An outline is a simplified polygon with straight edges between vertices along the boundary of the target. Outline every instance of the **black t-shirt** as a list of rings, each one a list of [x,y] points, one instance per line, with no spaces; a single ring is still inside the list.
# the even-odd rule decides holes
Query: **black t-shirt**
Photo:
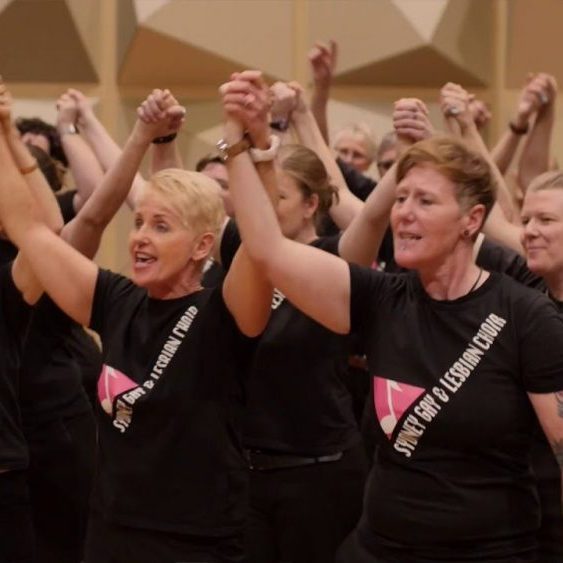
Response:
[[[94,297],[91,327],[100,334],[103,346],[104,367],[98,384],[99,470],[95,485],[94,508],[103,513],[108,520],[128,526],[208,536],[229,535],[240,531],[244,523],[247,475],[239,437],[239,417],[243,396],[242,375],[251,352],[251,341],[240,333],[222,298],[221,288],[200,291],[179,299],[159,300],[149,298],[146,291],[122,276],[100,270]]]
[[[563,388],[563,320],[546,297],[517,283],[506,276],[493,273],[480,288],[454,301],[435,301],[426,294],[415,273],[391,275],[351,266],[351,328],[359,330],[365,341],[370,372],[374,379],[376,413],[378,421],[379,447],[367,487],[364,512],[359,529],[360,536],[376,555],[392,560],[427,561],[512,561],[511,557],[535,550],[539,508],[534,482],[527,462],[536,417],[526,392],[552,392]]]
[[[23,344],[30,316],[31,309],[24,301],[18,289],[14,285],[11,272],[12,263],[0,264],[0,340],[3,349],[0,355],[0,469],[7,470],[24,469],[28,462],[28,456],[27,447],[22,433],[20,413],[18,402],[18,380]]]
[[[353,412],[352,401],[342,377],[346,372],[349,347],[349,339],[328,330],[296,309],[279,291],[275,290],[270,320],[259,340],[248,377],[244,430],[244,445],[252,449],[264,449],[293,454],[321,456],[348,448],[360,439]],[[230,222],[223,238],[221,248],[222,263],[229,267],[240,243],[235,224]],[[337,256],[339,236],[316,239],[311,245]]]
[[[20,402],[24,428],[31,428],[61,416],[69,417],[89,411],[91,408],[82,384],[81,367],[72,348],[69,344],[74,338],[78,338],[83,329],[62,311],[48,296],[44,295],[33,309],[32,317],[21,365]]]
[[[72,416],[86,412],[91,408],[82,385],[82,370],[81,357],[77,353],[77,343],[81,343],[84,330],[57,307],[48,296],[44,295],[33,308],[21,363],[19,383],[19,399],[24,430],[29,431],[34,427],[63,416]],[[9,263],[17,254],[17,249],[9,240],[1,240],[0,245],[0,263]],[[100,359],[100,351],[95,349],[90,354]]]

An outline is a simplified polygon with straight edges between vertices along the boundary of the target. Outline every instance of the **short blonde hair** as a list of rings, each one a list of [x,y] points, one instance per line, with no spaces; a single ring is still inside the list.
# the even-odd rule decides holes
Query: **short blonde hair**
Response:
[[[343,136],[349,135],[355,138],[363,144],[366,150],[366,157],[372,162],[375,160],[377,152],[377,144],[373,133],[368,125],[362,122],[358,122],[347,125],[337,132],[334,139],[333,146],[335,147]]]
[[[563,172],[558,170],[553,171],[548,171],[541,174],[534,178],[529,185],[526,191],[529,192],[535,192],[550,189],[563,189]]]
[[[205,232],[211,232],[217,237],[225,218],[224,205],[221,196],[221,188],[216,181],[201,173],[177,169],[165,169],[156,173],[148,180],[140,194],[139,199],[149,191],[163,197],[173,210],[177,212],[182,222],[183,226],[197,234],[201,234]]]

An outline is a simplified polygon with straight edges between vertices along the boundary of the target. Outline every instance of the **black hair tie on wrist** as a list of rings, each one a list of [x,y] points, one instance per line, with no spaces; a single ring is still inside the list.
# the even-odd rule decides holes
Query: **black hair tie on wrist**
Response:
[[[152,141],[153,144],[166,144],[172,142],[177,137],[177,133],[171,133],[171,134],[164,136],[154,138]]]

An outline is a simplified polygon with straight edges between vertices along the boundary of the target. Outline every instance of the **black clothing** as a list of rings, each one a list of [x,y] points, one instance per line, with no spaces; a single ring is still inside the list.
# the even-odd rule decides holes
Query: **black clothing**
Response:
[[[19,389],[19,372],[23,349],[23,343],[28,326],[31,310],[14,284],[11,271],[12,262],[0,265],[0,341],[3,349],[0,357],[0,469],[7,470],[25,469],[28,464],[28,453],[21,427],[21,419],[18,401]]]
[[[325,563],[332,560],[336,548],[355,524],[361,511],[361,503],[366,467],[350,396],[342,380],[347,368],[349,338],[331,332],[296,309],[279,291],[275,289],[270,320],[258,342],[249,373],[246,391],[247,404],[244,420],[244,445],[250,450],[259,450],[258,458],[266,456],[268,465],[273,461],[282,468],[266,470],[252,469],[251,474],[250,516],[247,537],[248,563],[268,563],[282,561],[297,563]],[[241,241],[235,224],[231,221],[225,230],[221,246],[222,263],[228,269]],[[318,238],[310,244],[333,254],[338,254],[338,236]],[[310,464],[312,458],[338,458],[341,453],[340,460]]]
[[[64,223],[66,224],[76,216],[76,212],[74,208],[74,198],[78,190],[70,190],[63,193],[56,194],[56,198],[60,208]]]
[[[221,288],[201,291],[177,299],[159,300],[150,298],[145,290],[136,286],[126,278],[101,269],[98,276],[92,311],[91,327],[100,334],[103,343],[104,367],[98,385],[99,468],[93,498],[94,509],[109,523],[127,527],[206,537],[228,537],[242,532],[246,514],[247,475],[239,437],[239,415],[243,396],[242,375],[251,350],[251,341],[241,335],[223,300]]]
[[[536,415],[525,392],[552,392],[563,388],[563,353],[557,343],[563,339],[563,320],[546,297],[521,286],[505,276],[492,273],[480,288],[454,301],[437,301],[428,297],[415,274],[388,275],[351,266],[351,327],[360,332],[366,346],[369,368],[374,380],[379,439],[377,452],[366,491],[364,513],[357,532],[374,557],[403,561],[510,561],[534,556],[540,514],[534,482],[527,462]]]

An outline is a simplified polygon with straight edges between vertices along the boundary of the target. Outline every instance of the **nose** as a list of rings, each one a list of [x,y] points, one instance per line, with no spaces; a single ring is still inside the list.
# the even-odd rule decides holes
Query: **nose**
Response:
[[[522,236],[524,239],[531,238],[538,236],[537,224],[533,218],[532,218],[525,224],[522,232]]]

